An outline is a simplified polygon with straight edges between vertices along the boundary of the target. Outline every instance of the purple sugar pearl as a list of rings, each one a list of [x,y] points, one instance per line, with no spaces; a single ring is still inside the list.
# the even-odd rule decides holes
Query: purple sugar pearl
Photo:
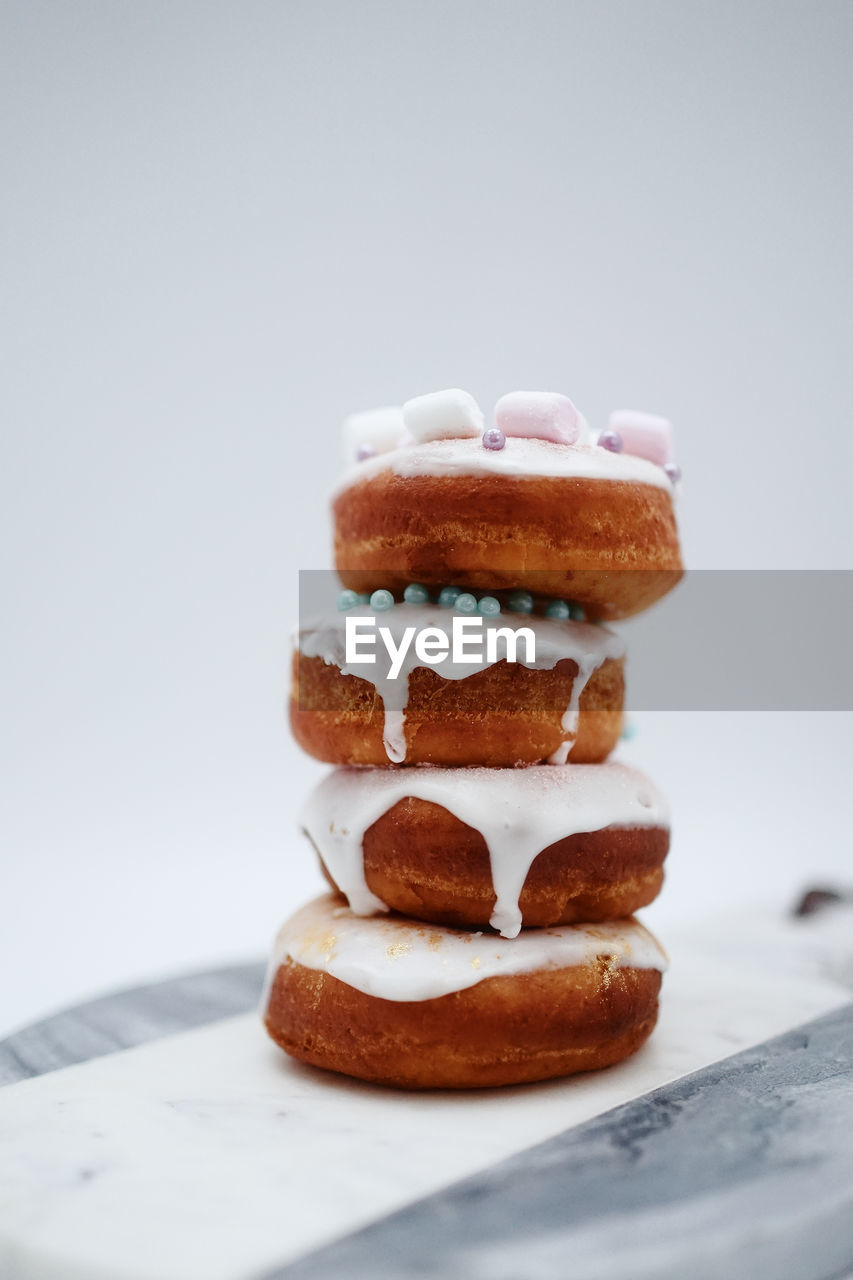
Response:
[[[623,442],[622,437],[618,431],[607,429],[600,434],[597,445],[611,452],[620,453],[623,448]]]
[[[503,431],[496,427],[487,429],[483,434],[482,439],[483,447],[489,450],[498,451],[503,449],[506,444],[506,437]]]
[[[377,450],[373,445],[367,444],[363,444],[358,446],[356,453],[356,461],[360,462],[365,461],[377,455]]]
[[[680,467],[674,463],[666,463],[663,468],[664,472],[673,484],[678,483],[682,477],[682,472]]]

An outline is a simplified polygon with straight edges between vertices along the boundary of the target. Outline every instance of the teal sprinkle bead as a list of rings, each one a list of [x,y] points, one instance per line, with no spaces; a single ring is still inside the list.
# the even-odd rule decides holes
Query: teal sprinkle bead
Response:
[[[534,604],[533,596],[527,591],[519,590],[511,593],[508,599],[508,607],[511,612],[526,614],[531,614]]]
[[[361,602],[359,597],[356,592],[348,589],[344,589],[339,594],[337,600],[337,605],[338,611],[347,611],[355,607]]]
[[[441,589],[438,599],[439,606],[450,608],[454,606],[457,599],[462,594],[460,588],[453,586],[447,586]]]
[[[454,606],[456,611],[467,615],[472,615],[477,613],[477,601],[474,595],[469,593],[461,593],[457,595]]]
[[[394,597],[390,591],[383,589],[378,589],[371,594],[369,598],[369,602],[372,609],[377,612],[383,612],[389,610],[393,607],[395,602]]]
[[[495,597],[489,596],[484,596],[480,598],[477,606],[478,612],[485,617],[493,617],[498,615],[501,611],[500,603]]]
[[[404,601],[411,604],[421,605],[429,602],[429,594],[426,588],[422,584],[413,583],[406,586],[403,595]]]
[[[545,617],[555,620],[567,620],[570,616],[570,609],[568,603],[563,600],[554,600],[548,603],[545,612]]]
[[[635,738],[637,733],[636,725],[629,721],[624,720],[621,735],[622,740],[629,741]]]
[[[583,621],[585,618],[585,612],[583,606],[575,602],[570,602],[569,607],[569,617],[575,621]]]

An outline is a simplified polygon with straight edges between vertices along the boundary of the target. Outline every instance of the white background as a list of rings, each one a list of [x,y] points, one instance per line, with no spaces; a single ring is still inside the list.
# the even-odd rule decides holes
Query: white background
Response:
[[[2,855],[0,1031],[98,991],[179,969],[261,954],[279,920],[321,882],[293,823],[300,798],[323,768],[299,756],[284,727],[288,634],[296,612],[296,570],[329,564],[328,491],[338,471],[337,430],[344,413],[453,384],[469,388],[485,406],[516,386],[567,391],[597,427],[612,407],[635,406],[672,417],[685,476],[681,514],[686,557],[692,567],[851,568],[851,296],[853,5],[829,2],[422,2],[130,3],[24,0],[2,5],[3,306],[2,457]],[[672,796],[676,831],[667,892],[648,916],[664,928],[693,914],[766,901],[783,906],[804,882],[852,875],[850,852],[850,716],[644,715],[629,750]]]

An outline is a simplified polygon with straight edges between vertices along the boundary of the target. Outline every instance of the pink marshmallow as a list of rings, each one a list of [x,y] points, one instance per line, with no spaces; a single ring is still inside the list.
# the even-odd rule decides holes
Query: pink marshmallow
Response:
[[[608,430],[617,432],[622,440],[623,452],[643,458],[662,466],[672,461],[672,427],[670,422],[665,418],[633,410],[619,410],[611,413],[608,422]]]
[[[572,401],[560,393],[516,391],[503,396],[495,405],[495,421],[498,428],[508,437],[536,438],[566,445],[574,444],[581,434],[582,422],[581,416]]]

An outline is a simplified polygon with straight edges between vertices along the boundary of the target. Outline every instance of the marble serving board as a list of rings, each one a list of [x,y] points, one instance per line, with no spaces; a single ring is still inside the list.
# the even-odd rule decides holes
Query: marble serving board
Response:
[[[379,1272],[406,1280],[553,1280],[567,1274],[591,1280],[728,1280],[841,1280],[853,1271],[853,1003],[799,1028],[671,1083],[494,1166],[266,1276],[266,1280],[373,1280]]]
[[[253,1012],[176,1033],[176,999],[198,1020],[192,999],[169,983],[173,1034],[145,1043],[138,1010],[128,1014],[130,1047],[0,1089],[0,1277],[24,1280],[248,1280],[263,1275],[343,1275],[552,1276],[564,1273],[565,1259],[583,1248],[582,1276],[685,1274],[690,1218],[674,1223],[639,1165],[608,1171],[634,1189],[622,1211],[574,1218],[565,1210],[584,1125],[598,1116],[587,1186],[604,1185],[607,1133],[627,1131],[641,1157],[647,1135],[665,1131],[677,1150],[656,1144],[651,1159],[671,1170],[678,1158],[674,1115],[684,1115],[685,1151],[715,1138],[731,1156],[741,1127],[757,1135],[750,1149],[764,1151],[770,1116],[795,1114],[785,1050],[762,1049],[752,1065],[733,1067],[753,1091],[719,1092],[726,1066],[680,1095],[650,1092],[848,1003],[853,954],[847,912],[803,922],[729,917],[669,938],[672,966],[665,982],[661,1021],[651,1041],[636,1057],[605,1072],[537,1086],[470,1093],[403,1094],[345,1080],[294,1064],[267,1041]],[[817,1132],[810,1143],[779,1143],[779,1171],[812,1161],[817,1203],[826,1203],[826,1179],[842,1177],[840,1145]],[[824,1056],[797,1051],[814,1076],[850,1081],[845,1035],[830,1019],[826,1029],[797,1034],[824,1046]],[[641,1272],[628,1246],[638,1213],[683,1245],[666,1273],[646,1249]],[[720,1159],[714,1159],[698,1225],[714,1223],[713,1204],[744,1203],[743,1179],[722,1178]],[[104,1052],[122,1043],[120,1002],[86,1022]],[[6,1075],[39,1070],[38,1034],[14,1038],[17,1064],[6,1056]],[[813,1248],[779,1193],[787,1234],[786,1257]],[[245,1000],[260,975],[250,966],[231,984],[231,1000]],[[853,1119],[849,1086],[835,1109],[837,1133],[849,1132]],[[506,1170],[492,1167],[508,1157],[520,1213],[507,1213]],[[851,1240],[822,1224],[840,1259]],[[53,1030],[53,1063],[75,1050]],[[209,976],[182,981],[208,983],[207,1015],[216,1004]],[[825,1070],[826,1052],[835,1053],[835,1073]],[[157,1023],[149,994],[148,1030]],[[423,1259],[435,1240],[435,1266]],[[467,1237],[459,1215],[477,1229]]]

